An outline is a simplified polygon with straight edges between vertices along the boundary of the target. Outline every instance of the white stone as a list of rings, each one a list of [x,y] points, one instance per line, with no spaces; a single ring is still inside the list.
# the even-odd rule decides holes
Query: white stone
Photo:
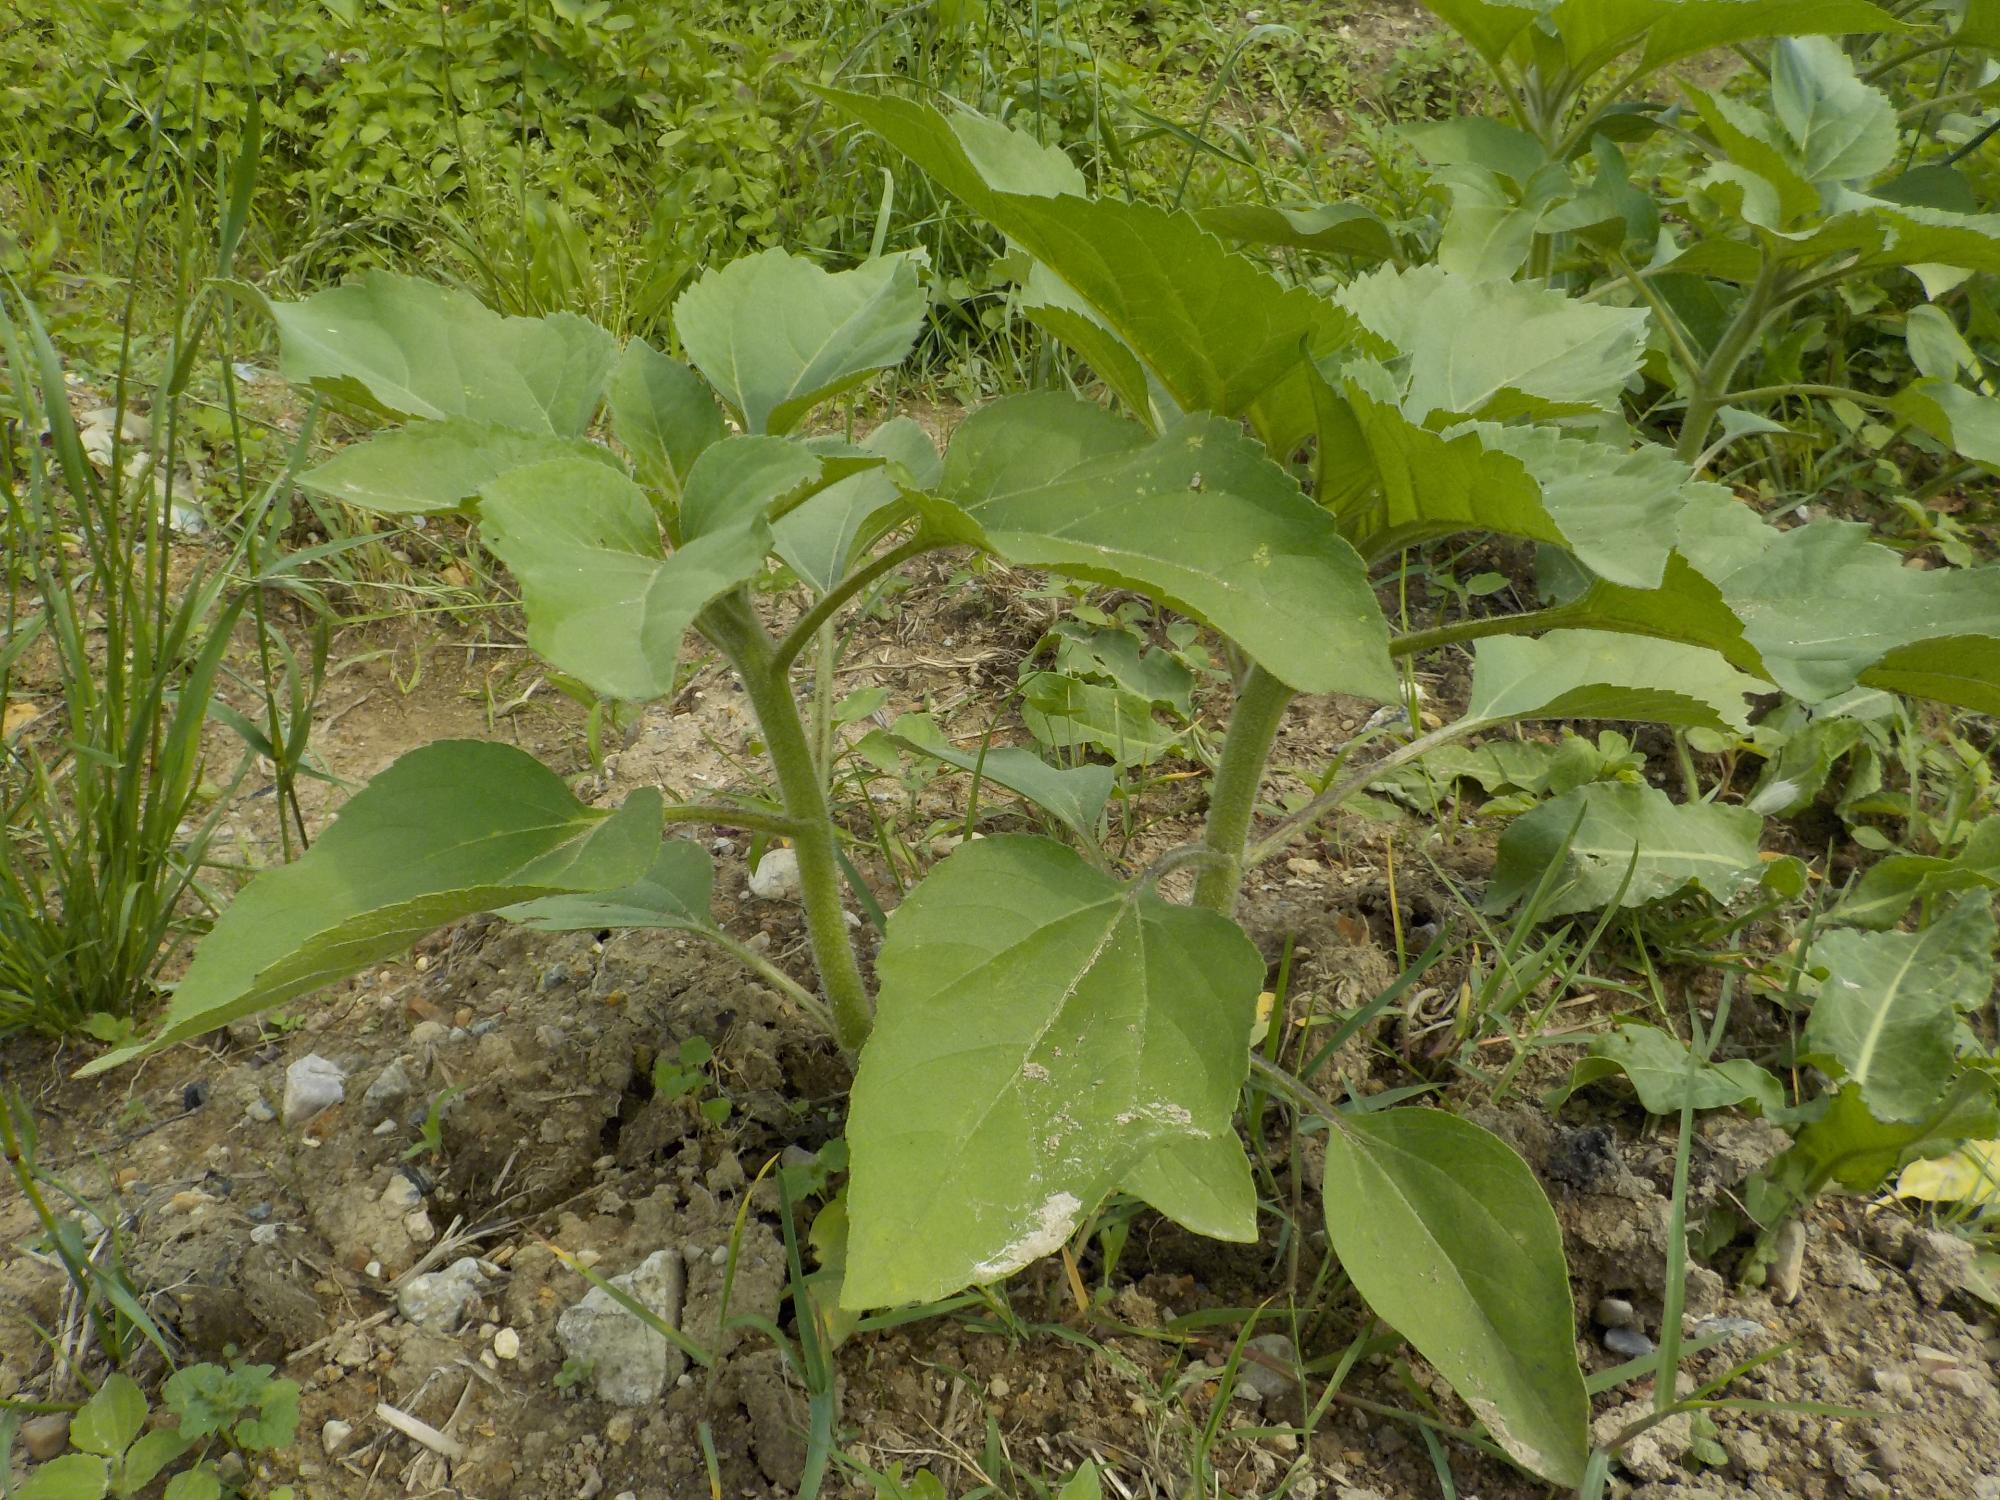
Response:
[[[411,1179],[401,1172],[396,1172],[381,1193],[379,1200],[383,1206],[396,1213],[407,1213],[422,1206],[422,1194]]]
[[[316,1054],[309,1054],[287,1067],[281,1119],[288,1126],[297,1125],[310,1120],[326,1109],[343,1102],[345,1073],[333,1062]]]
[[[519,1333],[512,1328],[502,1328],[493,1336],[492,1351],[499,1359],[507,1361],[515,1360],[519,1356],[521,1344]]]
[[[590,1364],[598,1396],[614,1405],[636,1408],[657,1401],[668,1382],[685,1370],[685,1355],[645,1322],[635,1316],[602,1289],[595,1287],[577,1304],[563,1313],[557,1322],[557,1333],[569,1358]],[[666,1324],[675,1326],[680,1315],[686,1272],[680,1255],[671,1249],[654,1252],[634,1270],[609,1280],[611,1285],[626,1293]]]
[[[487,1279],[475,1258],[463,1257],[444,1270],[415,1277],[398,1292],[398,1307],[405,1319],[417,1326],[434,1332],[450,1332],[456,1328],[468,1309],[487,1285]]]
[[[323,1449],[328,1456],[334,1456],[344,1449],[353,1432],[352,1424],[338,1419],[330,1419],[323,1424],[321,1432],[321,1440]]]
[[[765,900],[797,899],[802,889],[797,854],[790,848],[774,848],[766,851],[754,870],[750,873],[748,883],[751,894]]]
[[[405,1231],[414,1243],[429,1244],[437,1237],[435,1227],[426,1210],[419,1208],[405,1215],[402,1222]]]

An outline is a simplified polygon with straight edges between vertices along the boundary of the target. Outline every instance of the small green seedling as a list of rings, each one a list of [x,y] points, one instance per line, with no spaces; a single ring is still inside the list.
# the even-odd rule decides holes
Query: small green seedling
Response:
[[[437,1156],[443,1152],[443,1117],[450,1103],[465,1092],[463,1086],[449,1086],[438,1093],[432,1100],[419,1129],[419,1139],[404,1151],[402,1159],[406,1161],[422,1156]]]
[[[656,1096],[669,1101],[687,1100],[705,1121],[716,1126],[726,1122],[732,1108],[731,1101],[718,1092],[715,1097],[697,1100],[695,1096],[703,1089],[715,1086],[712,1067],[714,1056],[713,1046],[703,1037],[697,1035],[683,1039],[673,1057],[663,1054],[655,1061],[651,1076]]]

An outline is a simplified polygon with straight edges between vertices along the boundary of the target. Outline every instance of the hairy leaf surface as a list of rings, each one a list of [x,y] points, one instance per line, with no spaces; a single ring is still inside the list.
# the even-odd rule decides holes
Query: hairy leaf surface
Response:
[[[1598,909],[1613,901],[1630,867],[1632,874],[1620,905],[1633,908],[1695,887],[1722,901],[1755,882],[1761,818],[1746,809],[1712,804],[1675,804],[1652,786],[1600,781],[1579,787],[1516,819],[1501,836],[1487,903],[1489,911],[1507,910],[1534,890],[1550,864],[1561,858],[1564,872],[1541,910],[1545,917]]]
[[[1143,430],[1056,393],[1039,393],[996,400],[966,420],[952,439],[940,492],[958,514],[932,507],[936,523],[1014,563],[1144,591],[1205,621],[1235,641],[1272,674],[1301,691],[1393,698],[1397,686],[1387,658],[1387,627],[1358,557],[1326,514],[1232,424],[1205,415],[1182,418],[1150,441]]]
[[[833,274],[776,247],[707,272],[681,295],[674,307],[674,326],[690,359],[755,435],[787,433],[815,406],[902,360],[912,346],[928,304],[917,275],[918,257],[908,254],[881,257]]]
[[[1496,637],[1476,643],[1471,697],[1465,718],[1496,723],[1525,718],[1571,718],[1627,720],[1719,729],[1748,727],[1747,695],[1767,690],[1766,684],[1734,669],[1716,653],[1700,647],[1596,631],[1564,630],[1538,638]]]
[[[583,438],[558,437],[452,418],[413,423],[344,447],[335,456],[299,477],[302,487],[361,508],[388,514],[434,514],[466,509],[483,488],[511,470],[559,459],[595,461],[614,473],[621,472],[615,454]]]
[[[1811,1051],[1835,1060],[1878,1120],[1913,1122],[1934,1106],[1951,1071],[1958,1014],[1982,1006],[1990,996],[1995,928],[1989,895],[1975,891],[1919,933],[1835,929],[1821,935],[1813,949],[1812,962],[1827,969],[1807,1025],[1805,1041]]]

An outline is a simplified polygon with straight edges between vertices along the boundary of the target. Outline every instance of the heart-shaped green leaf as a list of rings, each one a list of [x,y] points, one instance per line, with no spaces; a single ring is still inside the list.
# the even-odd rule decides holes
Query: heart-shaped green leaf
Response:
[[[835,274],[775,247],[703,274],[675,303],[674,324],[686,353],[754,435],[787,433],[815,406],[905,358],[922,323],[927,301],[917,275],[919,255],[884,256]]]
[[[629,479],[595,463],[563,460],[509,472],[481,495],[482,538],[521,584],[530,645],[547,661],[607,696],[642,702],[672,693],[682,640],[698,612],[715,598],[758,574],[769,548],[770,530],[756,510],[664,556],[656,514],[643,491]]]
[[[1051,392],[994,401],[966,420],[953,437],[940,490],[953,512],[933,507],[932,518],[961,539],[986,547],[1011,563],[1142,590],[1203,620],[1235,641],[1266,670],[1302,692],[1344,692],[1386,700],[1398,691],[1387,656],[1387,628],[1358,557],[1327,516],[1233,424],[1202,416],[1183,417],[1150,442],[1141,429]]]
[[[878,963],[881,986],[875,1028],[862,1054],[850,1108],[849,1258],[841,1302],[856,1309],[920,1301],[1000,1278],[1059,1248],[1091,1206],[1163,1145],[1228,1134],[1248,1058],[1247,1037],[1265,963],[1239,928],[1213,913],[1170,904],[1143,888],[1120,883],[1049,840],[1009,837],[968,842],[943,861],[894,913]]]
[[[694,462],[707,447],[723,439],[726,429],[714,400],[690,369],[656,350],[643,339],[629,341],[609,379],[607,395],[614,437],[632,459],[635,472],[644,484],[677,497]]]

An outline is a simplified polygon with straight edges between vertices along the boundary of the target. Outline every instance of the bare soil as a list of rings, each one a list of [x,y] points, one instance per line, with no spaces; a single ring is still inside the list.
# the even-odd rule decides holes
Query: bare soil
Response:
[[[46,1162],[124,1232],[132,1275],[193,1357],[272,1360],[306,1389],[300,1439],[267,1476],[328,1500],[391,1492],[674,1500],[710,1493],[699,1432],[709,1430],[727,1497],[793,1495],[804,1463],[805,1393],[771,1341],[741,1315],[792,1331],[780,1202],[765,1165],[837,1136],[847,1064],[812,1020],[726,957],[673,933],[539,935],[475,918],[289,1011],[277,1027],[243,1023],[100,1084],[69,1079],[82,1054],[17,1041],[0,1054],[7,1080],[34,1100]],[[1059,1261],[1031,1268],[984,1305],[850,1338],[840,1351],[842,1449],[871,1468],[931,1466],[954,1495],[1025,1472],[1051,1482],[1093,1457],[1117,1496],[1182,1496],[1205,1427],[1217,1494],[1361,1500],[1441,1494],[1440,1463],[1462,1496],[1507,1500],[1548,1490],[1466,1442],[1428,1448],[1418,1428],[1383,1412],[1429,1400],[1446,1422],[1470,1424],[1450,1391],[1392,1342],[1365,1358],[1308,1431],[1326,1369],[1368,1325],[1352,1295],[1312,1293],[1326,1238],[1317,1223],[1318,1156],[1310,1136],[1266,1143],[1298,1214],[1270,1216],[1265,1244],[1217,1246],[1143,1213],[1107,1283],[1099,1245],[1079,1246],[1078,1276],[1109,1294],[1085,1312]],[[1723,1392],[1766,1406],[1714,1411],[1709,1433],[1680,1418],[1628,1445],[1613,1489],[1649,1497],[2000,1496],[2000,1344],[1967,1241],[1917,1224],[1894,1202],[1843,1201],[1813,1214],[1799,1299],[1787,1306],[1698,1266],[1688,1286],[1688,1328],[1733,1334],[1686,1367],[1697,1383],[1751,1363]],[[506,737],[546,757],[600,801],[652,783],[692,796],[752,786],[751,724],[739,692],[709,663],[675,701],[646,710],[593,773],[573,706],[546,691],[496,717],[522,690],[514,654],[437,637],[412,689],[413,637],[345,641],[314,741],[328,771],[352,786],[413,746],[450,735]],[[1289,1023],[1352,1009],[1395,977],[1397,934],[1459,919],[1443,878],[1476,890],[1488,856],[1477,836],[1443,846],[1425,824],[1351,820],[1254,882],[1245,919],[1274,964],[1290,948]],[[1517,1145],[1548,1186],[1568,1241],[1581,1357],[1593,1372],[1616,1365],[1592,1319],[1602,1296],[1629,1299],[1643,1332],[1658,1335],[1673,1143],[1613,1093],[1587,1094],[1555,1119],[1532,1100],[1567,1064],[1560,1052],[1531,1061],[1508,1105],[1458,1103]],[[1049,608],[1002,573],[955,576],[939,563],[884,621],[866,621],[843,666],[842,690],[876,684],[968,735],[1045,625]],[[686,1266],[684,1330],[722,1355],[714,1372],[684,1371],[656,1407],[622,1411],[561,1375],[556,1318],[589,1289],[556,1248],[615,1275],[666,1248]],[[63,1326],[61,1279],[21,1248],[33,1230],[25,1203],[0,1201],[0,1395],[46,1391],[51,1359],[34,1329]],[[1441,975],[1348,1044],[1319,1082],[1364,1092],[1408,1083],[1459,983]],[[801,981],[809,979],[797,910],[749,895],[742,839],[714,839],[721,922]],[[1311,1373],[1262,1397],[1231,1396],[1218,1378],[1246,1310],[1268,1303],[1258,1329],[1296,1336]],[[1782,1145],[1763,1124],[1717,1115],[1696,1142],[1696,1209],[1720,1200]],[[396,1312],[396,1288],[466,1254],[481,1260],[489,1286],[455,1333],[422,1331]],[[711,1042],[731,1115],[720,1127],[651,1094],[652,1059],[697,1034]],[[344,1068],[348,1100],[304,1126],[273,1121],[288,1063],[311,1052]],[[1367,708],[1335,701],[1295,713],[1275,760],[1310,772],[1360,727]],[[1199,778],[1149,791],[1132,857],[1181,841],[1200,812]],[[224,827],[249,861],[270,857],[272,798],[252,778]],[[447,1433],[461,1453],[449,1461],[397,1434],[375,1414],[384,1401]],[[1643,1380],[1596,1399],[1604,1438],[1651,1409]],[[440,1150],[407,1157],[432,1100],[449,1087]],[[375,1119],[362,1097],[393,1065],[411,1087]],[[345,790],[309,782],[307,820],[321,825]],[[867,871],[888,908],[897,894],[879,860]],[[336,1452],[320,1441],[329,1419],[353,1428]],[[839,1471],[825,1493],[871,1493]],[[1714,1465],[1686,1460],[1697,1436]]]

